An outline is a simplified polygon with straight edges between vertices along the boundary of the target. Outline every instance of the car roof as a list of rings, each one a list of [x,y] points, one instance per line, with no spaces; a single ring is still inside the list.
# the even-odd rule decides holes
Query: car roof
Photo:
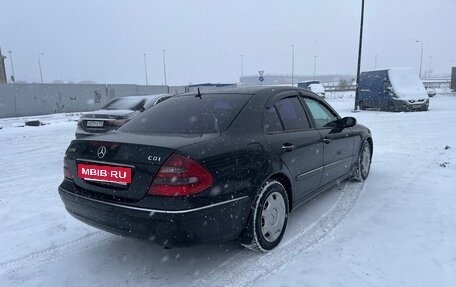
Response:
[[[205,90],[201,89],[200,92],[202,95],[207,94],[248,94],[250,95],[268,93],[275,93],[285,91],[296,91],[303,92],[307,95],[309,91],[301,88],[296,87],[284,86],[252,86],[250,87],[245,87],[229,88],[217,89]],[[178,95],[195,95],[199,93],[197,91],[193,91],[188,93],[180,94]]]

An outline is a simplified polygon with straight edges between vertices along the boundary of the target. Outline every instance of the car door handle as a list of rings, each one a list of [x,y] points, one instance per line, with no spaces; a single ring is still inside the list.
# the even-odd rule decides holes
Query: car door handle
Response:
[[[292,151],[294,149],[294,145],[289,143],[285,143],[282,145],[282,149],[285,151]]]
[[[323,141],[325,144],[329,144],[332,140],[328,138],[324,138]]]

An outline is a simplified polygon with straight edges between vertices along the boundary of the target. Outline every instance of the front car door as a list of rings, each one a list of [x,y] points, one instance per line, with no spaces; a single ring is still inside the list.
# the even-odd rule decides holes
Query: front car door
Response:
[[[342,177],[348,174],[353,160],[354,150],[354,139],[353,134],[350,128],[345,128],[341,130],[336,128],[336,121],[340,118],[335,111],[322,101],[317,100],[312,97],[306,97],[304,94],[301,98],[306,105],[307,108],[312,117],[313,123],[315,127],[320,134],[324,142],[323,157],[324,168],[320,185],[322,186]]]
[[[268,104],[264,113],[263,125],[266,139],[273,150],[280,158],[290,172],[295,184],[294,197],[298,200],[319,187],[323,167],[323,144],[319,132],[311,127],[309,120],[299,99],[296,90],[291,92],[283,92],[275,96],[273,101]]]

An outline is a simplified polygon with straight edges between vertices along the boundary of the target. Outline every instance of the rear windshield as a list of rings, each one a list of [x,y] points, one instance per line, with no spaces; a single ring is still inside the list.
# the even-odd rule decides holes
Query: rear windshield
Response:
[[[107,105],[103,107],[103,109],[112,110],[139,110],[143,105],[146,99],[142,98],[117,98],[119,99],[115,99],[107,104]]]
[[[194,95],[189,95],[173,97],[149,109],[123,126],[120,131],[127,132],[152,134],[150,133],[197,134],[216,133],[226,130],[238,113],[248,100],[251,95],[241,94],[204,94],[199,97]]]

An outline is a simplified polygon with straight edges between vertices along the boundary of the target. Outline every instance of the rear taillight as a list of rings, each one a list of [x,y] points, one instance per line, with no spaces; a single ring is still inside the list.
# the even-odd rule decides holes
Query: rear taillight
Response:
[[[69,169],[67,162],[67,160],[64,160],[64,164],[63,169],[64,173],[64,177],[69,179],[73,179],[73,177]]]
[[[193,160],[184,156],[173,154],[162,166],[156,175],[152,184],[149,189],[148,193],[153,195],[170,196],[186,196],[195,194],[204,191],[213,185],[213,178],[209,171]]]

